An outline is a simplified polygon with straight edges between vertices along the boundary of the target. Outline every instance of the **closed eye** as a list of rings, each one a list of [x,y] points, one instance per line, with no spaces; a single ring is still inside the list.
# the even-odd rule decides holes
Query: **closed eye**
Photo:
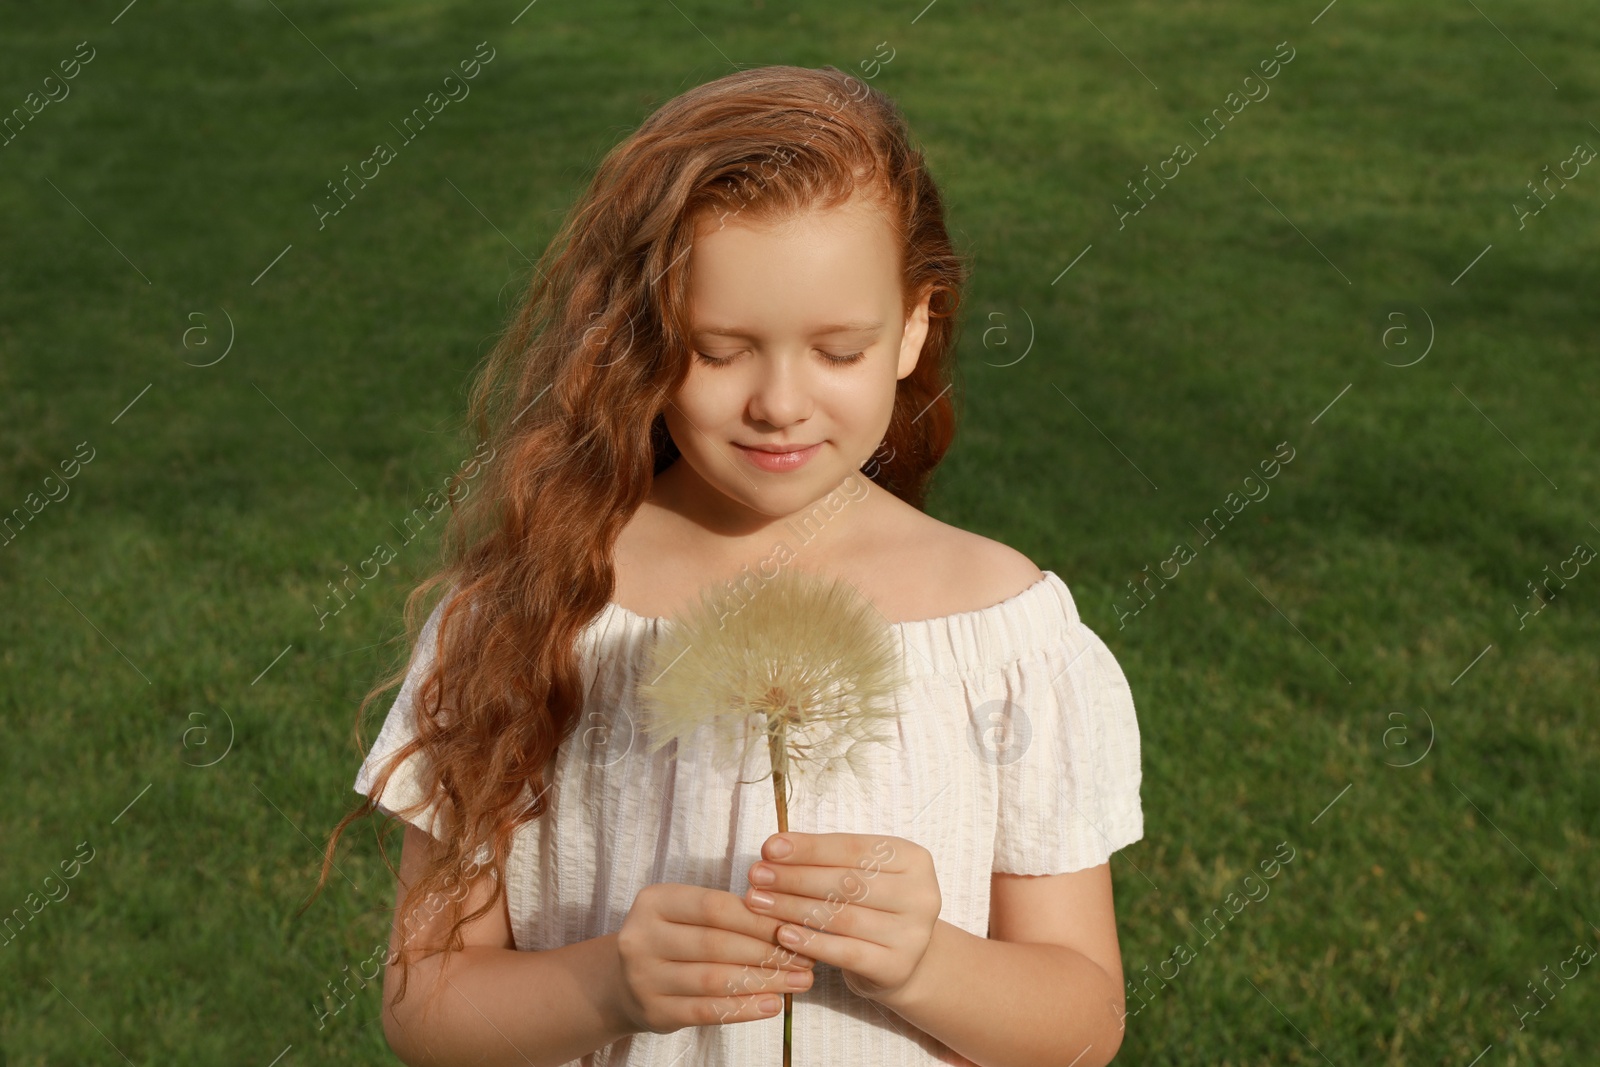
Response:
[[[848,365],[856,363],[863,359],[865,354],[864,350],[847,356],[837,356],[827,353],[823,353],[823,357],[827,362],[837,365]],[[720,358],[712,357],[697,351],[695,355],[698,362],[711,366],[721,366],[733,362],[734,357]]]

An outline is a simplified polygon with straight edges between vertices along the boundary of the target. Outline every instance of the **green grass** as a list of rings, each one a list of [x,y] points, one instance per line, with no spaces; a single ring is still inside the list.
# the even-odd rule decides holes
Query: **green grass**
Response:
[[[1599,936],[1595,695],[1600,572],[1589,566],[1520,630],[1528,583],[1600,536],[1595,337],[1600,170],[1587,166],[1521,231],[1511,205],[1579,142],[1600,145],[1595,21],[1582,3],[1422,5],[1301,4],[939,4],[933,8],[623,3],[515,4],[111,3],[10,5],[0,19],[0,108],[16,107],[86,38],[98,55],[0,154],[0,509],[19,507],[86,440],[95,457],[0,554],[3,847],[0,908],[19,907],[85,841],[95,856],[0,954],[0,1062],[260,1065],[387,1063],[376,985],[318,1029],[319,994],[385,937],[393,886],[366,831],[349,837],[330,891],[298,921],[325,833],[354,800],[351,719],[361,694],[395,660],[401,596],[429,568],[433,538],[418,540],[320,631],[312,605],[467,454],[458,430],[470,369],[488,348],[536,256],[603,153],[661,101],[737,63],[856,66],[886,40],[896,54],[873,82],[901,100],[948,196],[953,230],[978,265],[963,322],[964,425],[929,507],[941,519],[1008,542],[1063,577],[1130,677],[1143,729],[1146,838],[1113,859],[1125,970],[1140,978],[1187,940],[1197,956],[1129,1022],[1125,1063],[1384,1064],[1579,1062],[1600,1008],[1600,974],[1588,966],[1520,1029],[1526,985]],[[311,203],[485,39],[497,58],[321,232]],[[1128,581],[1161,560],[1283,440],[1298,451],[1270,488],[1119,630]],[[1297,858],[1209,945],[1191,929],[1284,840]],[[1190,130],[1285,39],[1298,54],[1210,145]],[[1182,140],[1198,155],[1122,230],[1110,205]],[[1400,310],[1414,344],[1383,347]]]

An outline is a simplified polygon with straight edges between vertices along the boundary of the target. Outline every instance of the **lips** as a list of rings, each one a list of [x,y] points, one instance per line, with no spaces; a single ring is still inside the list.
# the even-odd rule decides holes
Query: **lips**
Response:
[[[771,446],[760,447],[736,445],[739,451],[748,462],[760,470],[776,473],[788,472],[801,469],[819,452],[824,441],[805,446]]]
[[[759,446],[739,444],[738,447],[772,454],[783,454],[801,451],[814,446],[807,444]]]

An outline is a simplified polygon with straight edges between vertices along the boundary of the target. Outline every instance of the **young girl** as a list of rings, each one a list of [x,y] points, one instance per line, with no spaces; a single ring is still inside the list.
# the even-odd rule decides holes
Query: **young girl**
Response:
[[[808,1065],[1104,1065],[1120,1045],[1125,1004],[1108,859],[1142,836],[1139,733],[1129,687],[1110,650],[1081,621],[1065,583],[1011,549],[923,514],[926,483],[953,438],[954,311],[968,274],[947,236],[940,196],[893,102],[833,67],[742,70],[673,98],[613,151],[541,261],[527,299],[471,395],[475,428],[492,450],[451,520],[443,568],[406,602],[411,635],[430,589],[446,587],[416,638],[410,664],[366,697],[404,681],[354,786],[369,799],[334,831],[378,807],[407,821],[384,987],[384,1033],[407,1064],[758,1065],[782,1062],[782,994],[791,992],[794,1063]],[[850,581],[885,616],[904,654],[896,745],[878,745],[872,772],[815,795],[798,789],[780,836],[761,745],[737,773],[676,741],[647,756],[637,693],[652,645],[708,584],[750,597],[784,565]]]

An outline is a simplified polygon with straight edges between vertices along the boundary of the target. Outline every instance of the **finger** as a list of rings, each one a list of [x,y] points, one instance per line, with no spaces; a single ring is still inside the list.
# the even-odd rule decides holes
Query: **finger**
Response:
[[[759,969],[734,967],[723,963],[670,963],[663,970],[658,988],[661,995],[721,999],[729,1009],[737,1006],[730,1001],[774,993],[779,994],[799,992],[811,988],[814,974],[809,970],[762,973]]]
[[[664,926],[664,937],[655,950],[662,960],[694,964],[707,962],[758,970],[771,974],[781,971],[810,970],[815,961],[775,942],[778,920],[768,920],[773,934],[766,938],[759,938],[717,927],[667,922]]]
[[[776,921],[753,914],[741,897],[724,891],[696,890],[692,892],[664,895],[657,910],[658,916],[669,922],[698,927],[714,927],[741,934],[768,945],[775,945]]]
[[[762,993],[747,996],[714,998],[684,998],[690,1005],[685,1012],[693,1021],[690,1025],[716,1025],[743,1022],[773,1017],[783,1010],[783,998],[775,993]]]
[[[747,877],[754,891],[787,894],[824,900],[836,898],[862,906],[891,910],[885,898],[893,899],[891,889],[896,875],[873,869],[863,870],[847,867],[819,866],[761,862],[753,865]],[[752,891],[747,890],[743,897],[748,903],[752,898]],[[758,877],[763,871],[767,874],[766,881]]]
[[[745,900],[730,893],[717,893],[703,903],[703,921],[705,926],[722,928],[753,939],[780,953],[786,965],[794,965],[788,960],[789,950],[777,945],[776,936],[779,920],[758,914],[748,907]],[[802,965],[811,966],[809,960]]]
[[[713,1021],[719,1024],[735,1023],[772,1017],[782,1011],[784,1003],[783,998],[775,994],[764,994],[736,998],[737,1009],[730,1013],[720,1009]]]
[[[784,940],[785,930],[797,927],[804,927],[804,932],[821,931],[886,947],[893,946],[901,922],[897,914],[854,905],[838,897],[823,900],[780,893],[767,893],[773,903],[767,904],[752,900],[747,905],[762,915],[780,920],[782,924],[776,932],[778,945],[803,953],[808,957],[831,963],[835,961],[812,951],[809,941],[798,943]]]
[[[785,924],[779,930],[780,943],[788,944],[812,958],[844,970],[866,972],[870,970],[874,961],[883,961],[888,950],[883,944],[823,929]],[[796,936],[792,942],[786,939],[791,932]]]
[[[880,835],[845,833],[812,834],[795,832],[786,832],[770,836],[764,843],[761,853],[763,859],[775,863],[785,863],[881,869],[899,871],[907,869],[908,858],[896,845],[901,839]],[[777,855],[782,849],[778,842],[787,842],[792,848],[784,855]]]

